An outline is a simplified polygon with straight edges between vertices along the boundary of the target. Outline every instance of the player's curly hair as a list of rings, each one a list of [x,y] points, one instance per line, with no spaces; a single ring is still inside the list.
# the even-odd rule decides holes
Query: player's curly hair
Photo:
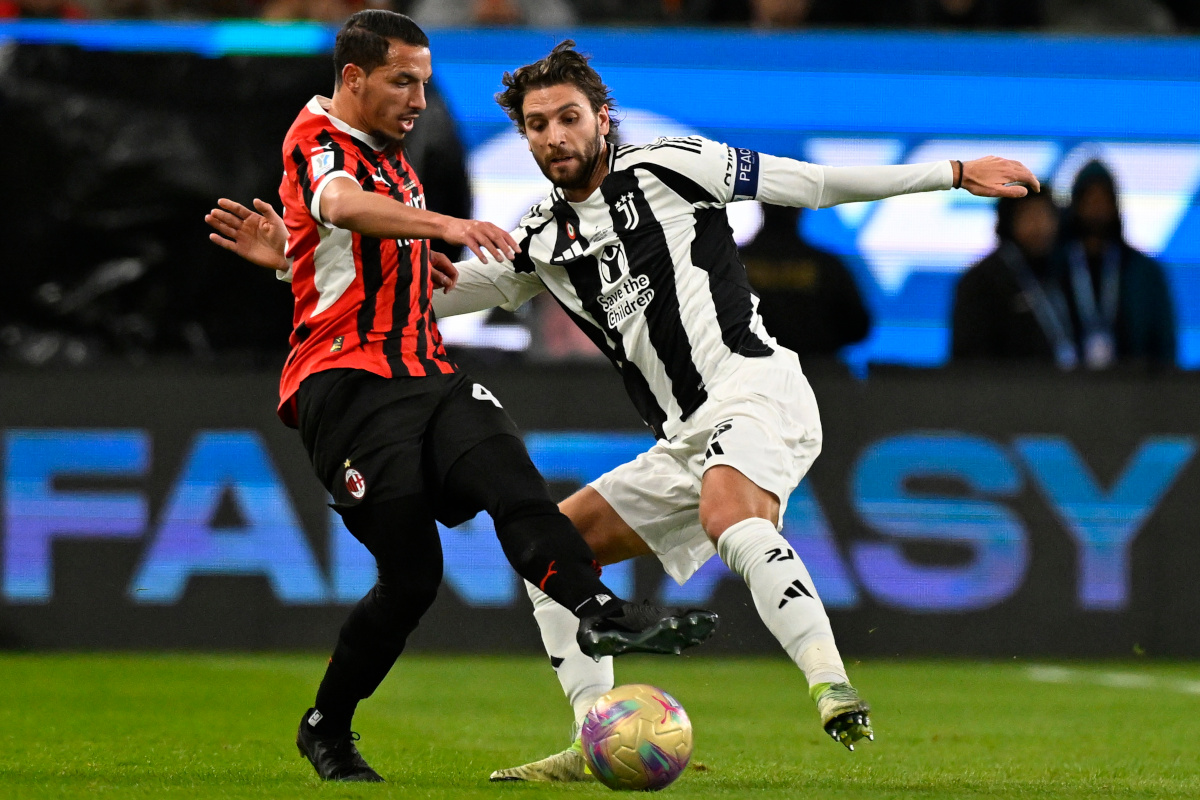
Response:
[[[496,94],[495,99],[513,121],[521,134],[525,135],[523,104],[526,95],[531,90],[570,83],[585,95],[594,111],[598,111],[607,104],[610,115],[610,129],[606,138],[610,144],[616,144],[619,121],[615,118],[616,103],[608,86],[604,84],[598,72],[588,64],[590,57],[575,51],[575,41],[568,39],[556,45],[547,56],[540,60],[504,74],[502,80],[505,90]]]

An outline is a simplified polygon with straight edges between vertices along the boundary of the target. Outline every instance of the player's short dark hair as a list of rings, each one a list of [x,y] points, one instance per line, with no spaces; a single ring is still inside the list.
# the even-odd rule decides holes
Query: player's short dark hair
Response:
[[[343,68],[348,64],[354,64],[369,74],[375,69],[386,63],[390,40],[397,40],[405,44],[417,47],[429,47],[429,39],[423,30],[409,17],[392,11],[376,9],[368,9],[356,13],[349,17],[338,32],[334,46],[335,86],[341,86]]]
[[[506,89],[496,94],[495,99],[516,125],[521,134],[525,134],[523,103],[527,93],[531,90],[564,84],[571,84],[584,94],[593,110],[597,112],[604,106],[608,106],[610,114],[610,130],[607,137],[611,145],[617,142],[618,121],[615,117],[616,102],[597,71],[589,65],[589,57],[574,50],[575,41],[568,39],[559,44],[543,59],[521,67],[510,73],[506,72],[501,80]]]

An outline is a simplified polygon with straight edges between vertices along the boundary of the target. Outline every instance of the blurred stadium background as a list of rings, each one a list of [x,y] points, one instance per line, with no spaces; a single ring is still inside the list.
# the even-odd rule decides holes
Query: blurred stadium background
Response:
[[[1176,344],[1170,363],[1120,360],[1105,370],[1061,370],[1051,361],[951,359],[951,308],[959,276],[996,246],[994,203],[955,192],[803,213],[794,233],[843,262],[871,318],[866,338],[804,359],[826,423],[824,454],[791,501],[784,532],[811,570],[848,658],[947,657],[1027,659],[1200,657],[1200,541],[1193,508],[1200,489],[1200,49],[1198,4],[1188,0],[843,2],[747,2],[576,0],[396,3],[431,28],[436,97],[410,144],[432,208],[511,226],[547,186],[493,97],[502,72],[537,58],[571,35],[614,89],[627,142],[694,133],[765,152],[833,165],[917,162],[995,153],[1025,161],[1067,205],[1076,173],[1099,158],[1116,177],[1126,240],[1162,264],[1169,286]],[[0,168],[11,188],[0,300],[0,648],[11,650],[327,650],[348,608],[374,580],[371,560],[329,511],[296,436],[273,416],[290,319],[289,288],[208,243],[203,217],[217,197],[276,199],[281,138],[303,102],[332,88],[329,52],[338,20],[362,6],[342,0],[11,0],[0,3]],[[535,461],[563,496],[650,443],[611,371],[548,303],[449,321],[442,326],[453,355],[495,391],[524,430]],[[525,597],[483,518],[445,533],[446,585],[411,646],[425,652],[541,653]],[[777,651],[736,578],[715,560],[684,588],[651,563],[610,568],[605,579],[630,596],[711,604],[725,619],[708,652],[769,655]],[[765,222],[761,208],[747,202],[730,211],[739,243],[751,242]],[[1170,703],[1200,693],[1187,666]],[[1061,667],[1045,681],[1071,682]]]

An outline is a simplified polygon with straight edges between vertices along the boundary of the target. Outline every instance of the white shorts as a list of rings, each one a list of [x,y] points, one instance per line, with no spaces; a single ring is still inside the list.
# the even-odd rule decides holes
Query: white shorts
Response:
[[[649,451],[599,477],[590,484],[646,543],[662,562],[666,572],[682,585],[717,551],[698,520],[702,474],[711,466],[730,465],[781,501],[777,526],[781,526],[787,500],[820,453],[823,434],[814,394],[793,353],[784,351],[738,370],[737,381],[725,381],[687,422],[684,429],[668,440],[659,440]]]

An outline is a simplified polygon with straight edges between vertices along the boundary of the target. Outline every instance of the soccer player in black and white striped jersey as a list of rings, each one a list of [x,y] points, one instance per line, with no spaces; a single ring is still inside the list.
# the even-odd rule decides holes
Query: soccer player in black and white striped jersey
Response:
[[[513,235],[522,251],[509,261],[434,262],[457,286],[433,299],[440,318],[499,306],[512,309],[547,290],[618,369],[632,402],[659,439],[649,451],[596,480],[560,504],[604,565],[651,553],[680,584],[716,553],[746,581],[761,618],[805,675],[825,731],[848,747],[872,734],[867,705],[850,683],[812,577],[779,531],[788,498],[820,452],[822,435],[817,405],[795,354],[779,346],[764,328],[723,209],[739,199],[814,209],[917,192],[963,188],[976,195],[1017,197],[1040,188],[1036,177],[1019,162],[989,156],[975,161],[858,168],[825,167],[732,147],[699,137],[661,139],[643,146],[618,146],[613,100],[598,74],[568,39],[545,58],[504,76],[506,90],[496,97],[529,141],[531,153],[555,189],[526,215]],[[527,583],[543,641],[578,721],[614,682],[611,658],[595,662],[578,649],[575,618]],[[536,762],[492,773],[492,780],[571,781],[588,779],[578,740],[569,749]]]
[[[807,569],[779,532],[788,497],[821,451],[822,432],[816,402],[795,354],[779,346],[764,327],[728,223],[725,205],[740,200],[816,208],[913,192],[962,188],[984,196],[1019,196],[1040,187],[1031,172],[1018,162],[992,157],[974,161],[863,168],[828,168],[732,147],[699,137],[663,139],[639,147],[616,144],[612,97],[596,72],[567,40],[545,58],[506,75],[498,100],[527,139],[532,155],[555,189],[526,215],[513,235],[522,250],[512,261],[484,264],[476,259],[458,264],[458,287],[434,301],[439,317],[499,305],[512,309],[546,289],[620,371],[631,400],[659,440],[647,453],[599,478],[560,505],[585,536],[602,564],[653,553],[681,584],[715,553],[746,581],[760,616],[805,675],[826,732],[847,746],[872,735],[867,706],[850,684],[822,603]],[[579,720],[613,681],[611,661],[592,662],[574,646],[574,619],[528,584],[545,645]],[[561,754],[491,775],[493,780],[572,780],[586,777],[576,744]]]

